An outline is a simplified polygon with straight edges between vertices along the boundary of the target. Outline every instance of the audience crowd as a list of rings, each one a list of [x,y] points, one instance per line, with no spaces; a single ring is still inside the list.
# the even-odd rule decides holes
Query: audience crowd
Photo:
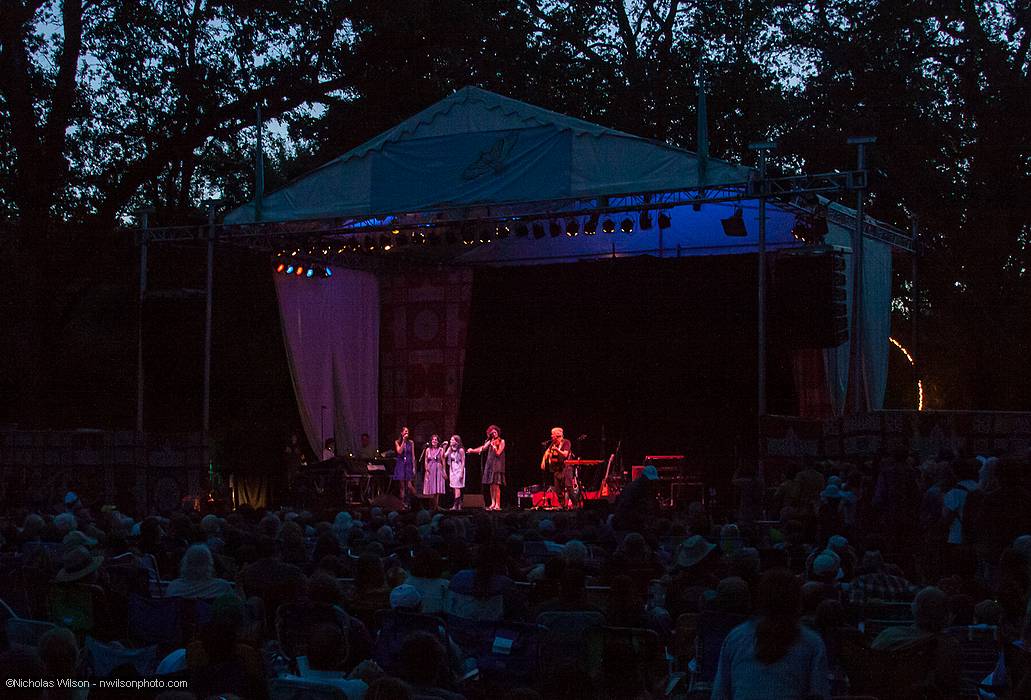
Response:
[[[74,682],[29,684],[8,697],[99,697],[122,694],[98,681],[149,681],[136,695],[166,698],[591,698],[692,697],[722,699],[866,697],[895,698],[1031,698],[1031,527],[1025,457],[940,454],[927,461],[901,451],[856,463],[805,463],[780,474],[743,469],[733,476],[734,508],[696,502],[659,510],[653,472],[642,474],[614,505],[598,501],[578,511],[437,512],[370,506],[325,512],[239,508],[231,512],[178,511],[136,518],[69,493],[54,508],[9,509],[0,536],[0,668],[5,679],[66,679]]]

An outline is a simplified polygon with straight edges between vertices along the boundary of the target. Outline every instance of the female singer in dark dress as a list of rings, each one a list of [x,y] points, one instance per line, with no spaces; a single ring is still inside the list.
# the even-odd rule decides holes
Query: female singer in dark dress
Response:
[[[485,510],[501,511],[500,500],[500,487],[506,483],[505,476],[505,442],[500,436],[500,429],[495,425],[490,425],[487,430],[487,440],[481,447],[467,449],[468,453],[478,454],[487,451],[482,482],[490,486],[491,505]]]
[[[409,494],[414,495],[414,488],[412,483],[415,475],[415,464],[414,443],[409,437],[409,427],[402,427],[399,439],[395,441],[396,458],[392,480],[400,482],[400,491],[399,496],[403,502]]]

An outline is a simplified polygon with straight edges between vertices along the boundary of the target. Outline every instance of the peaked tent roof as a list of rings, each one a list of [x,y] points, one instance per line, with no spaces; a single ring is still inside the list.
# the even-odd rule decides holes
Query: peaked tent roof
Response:
[[[466,87],[374,138],[263,197],[260,220],[269,222],[335,218],[361,219],[416,211],[595,197],[636,192],[688,190],[702,185],[713,186],[744,183],[750,169],[714,159],[708,161],[703,183],[699,183],[698,158],[694,153],[557,113],[474,87]],[[253,201],[232,211],[224,220],[228,225],[256,221]]]

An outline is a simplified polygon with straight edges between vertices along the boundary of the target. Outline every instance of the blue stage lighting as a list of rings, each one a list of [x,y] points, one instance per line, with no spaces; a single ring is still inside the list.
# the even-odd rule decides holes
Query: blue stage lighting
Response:
[[[306,272],[306,277],[310,278],[313,277],[314,273],[314,269],[309,267],[307,271]]]
[[[293,270],[295,269],[293,265],[288,265],[286,269],[286,274],[291,274],[295,271]]]

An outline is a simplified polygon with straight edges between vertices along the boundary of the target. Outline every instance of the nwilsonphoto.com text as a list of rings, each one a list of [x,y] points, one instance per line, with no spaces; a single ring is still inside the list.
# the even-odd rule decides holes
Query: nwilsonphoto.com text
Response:
[[[185,680],[145,679],[128,680],[122,679],[100,680],[93,681],[67,678],[53,679],[24,679],[8,678],[5,685],[7,689],[99,689],[150,690],[180,689],[188,689],[189,682]]]

